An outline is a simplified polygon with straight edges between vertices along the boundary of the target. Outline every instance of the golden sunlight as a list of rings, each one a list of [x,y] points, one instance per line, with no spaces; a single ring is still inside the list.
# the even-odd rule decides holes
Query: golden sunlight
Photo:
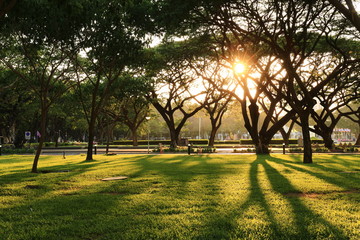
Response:
[[[240,74],[244,72],[245,70],[245,65],[241,63],[235,63],[234,68],[234,70],[236,74]]]

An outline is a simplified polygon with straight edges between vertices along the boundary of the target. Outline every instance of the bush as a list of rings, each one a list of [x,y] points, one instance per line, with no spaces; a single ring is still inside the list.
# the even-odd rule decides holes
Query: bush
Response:
[[[329,150],[327,148],[323,147],[317,147],[313,149],[313,152],[317,152],[324,153],[329,152]]]
[[[197,147],[196,152],[201,153],[212,153],[216,152],[216,148],[206,147],[202,148],[198,148]]]
[[[240,140],[227,140],[219,141],[221,140],[218,140],[214,141],[214,144],[229,144],[236,145],[240,144]]]
[[[359,152],[359,149],[355,147],[348,147],[350,148],[345,148],[344,151],[347,152]]]
[[[270,142],[270,144],[278,145],[282,145],[284,142],[284,140],[282,139],[272,139]],[[245,145],[253,144],[253,143],[252,139],[241,139],[240,142],[240,144],[247,144]],[[298,140],[296,139],[289,139],[289,144],[297,144],[298,142]]]
[[[3,148],[2,151],[2,153],[7,154],[33,154],[35,153],[35,149],[31,148],[30,149],[28,148]]]
[[[202,144],[208,145],[209,141],[208,139],[189,139],[189,143],[191,144],[198,145],[204,145]]]
[[[192,153],[212,153],[216,152],[216,148],[205,147],[203,148],[196,148],[192,147],[190,151]],[[182,146],[175,148],[167,147],[163,147],[163,152],[179,153],[180,152],[188,152],[188,147],[180,147]],[[152,151],[155,152],[160,152],[160,149],[158,148],[156,148]]]
[[[303,149],[301,148],[289,148],[289,152],[292,153],[302,153],[303,151]]]
[[[256,149],[254,148],[240,149],[238,149],[234,148],[233,151],[235,153],[255,153],[256,151]]]
[[[170,145],[171,141],[169,140],[149,140],[151,141],[145,140],[138,140],[138,145],[148,145],[148,142],[151,145],[159,145],[160,143],[164,145]],[[113,145],[133,145],[133,141],[131,140],[115,140],[113,143]]]

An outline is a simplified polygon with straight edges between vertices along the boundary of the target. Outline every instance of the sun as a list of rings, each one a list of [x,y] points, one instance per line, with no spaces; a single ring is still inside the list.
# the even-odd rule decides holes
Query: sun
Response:
[[[240,74],[244,72],[245,70],[245,65],[241,63],[235,63],[234,67],[234,71],[236,74]]]

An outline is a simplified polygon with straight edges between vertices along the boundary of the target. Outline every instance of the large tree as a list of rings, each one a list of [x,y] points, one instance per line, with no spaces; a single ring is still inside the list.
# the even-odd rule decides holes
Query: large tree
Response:
[[[78,24],[69,24],[74,17],[78,17],[79,23],[81,19],[79,11],[70,11],[78,8],[69,3],[57,4],[54,2],[34,1],[25,1],[25,0],[17,3],[11,11],[7,13],[7,17],[3,18],[1,27],[3,32],[1,40],[1,59],[2,63],[14,72],[38,99],[40,108],[41,115],[39,130],[40,135],[40,140],[33,163],[32,172],[37,172],[37,166],[46,132],[47,115],[50,107],[67,89],[73,85],[71,78],[72,66],[67,57],[72,54],[69,50],[69,40],[77,30]]]
[[[146,97],[147,92],[148,94],[149,87],[146,82],[144,78],[136,78],[129,75],[124,75],[121,79],[115,90],[110,100],[107,105],[104,109],[104,113],[109,116],[115,122],[119,122],[125,124],[129,128],[133,142],[133,146],[138,146],[138,130],[143,123],[150,114],[150,103]]]
[[[112,88],[126,67],[137,61],[140,56],[140,51],[144,44],[144,37],[146,32],[141,24],[138,24],[141,12],[134,12],[134,9],[141,10],[140,5],[141,1],[99,1],[96,2],[94,11],[90,19],[81,30],[74,42],[77,49],[81,50],[80,54],[77,58],[73,58],[74,65],[77,67],[77,78],[83,110],[88,124],[88,148],[86,160],[93,160],[92,152],[94,139],[95,135],[96,119],[109,98]],[[81,91],[81,86],[85,81],[90,94],[84,94]],[[143,17],[143,21],[150,20]],[[89,101],[89,106],[84,103]]]
[[[197,87],[200,83],[197,75],[190,66],[192,61],[196,61],[196,56],[202,53],[204,49],[200,49],[195,43],[201,43],[196,40],[195,42],[191,41],[175,42],[167,43],[156,48],[152,52],[153,61],[149,64],[148,71],[148,76],[152,77],[153,87],[149,92],[148,97],[151,103],[164,119],[169,130],[171,141],[171,146],[176,148],[179,144],[181,131],[188,119],[192,117],[204,107],[204,99],[207,99],[208,93],[199,87]]]

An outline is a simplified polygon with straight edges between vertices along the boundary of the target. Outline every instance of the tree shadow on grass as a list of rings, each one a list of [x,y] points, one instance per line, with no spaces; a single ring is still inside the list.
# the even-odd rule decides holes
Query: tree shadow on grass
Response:
[[[298,191],[287,178],[282,175],[279,171],[271,166],[267,162],[270,157],[264,156],[258,156],[250,165],[249,173],[250,187],[250,192],[245,201],[238,199],[237,203],[218,212],[211,213],[209,218],[207,219],[206,228],[202,229],[202,233],[196,238],[201,239],[220,239],[216,237],[224,239],[247,239],[251,238],[256,239],[315,239],[321,236],[321,238],[344,239],[348,238],[341,230],[314,212],[299,198],[288,197],[284,197],[283,193],[288,191],[293,192]],[[282,215],[281,210],[276,208],[284,208],[285,205],[288,209],[290,216],[286,219],[281,219]],[[317,231],[311,230],[313,224],[321,228]],[[218,231],[223,234],[214,235],[214,230]],[[281,201],[280,205],[274,201]]]
[[[348,191],[355,188],[358,189],[359,187],[359,173],[350,174],[346,174],[346,172],[339,171],[338,168],[323,166],[327,161],[322,161],[318,163],[309,164],[305,165],[300,162],[296,162],[298,159],[292,156],[291,156],[295,161],[280,159],[282,158],[278,158],[271,156],[268,160],[275,163],[280,164],[291,169],[304,173],[309,174],[320,179],[337,186],[342,188],[346,187]],[[336,160],[330,160],[330,162],[334,162]],[[335,159],[337,158],[332,158]]]
[[[287,197],[286,200],[291,206],[294,217],[294,223],[297,229],[297,233],[304,239],[313,239],[321,236],[322,238],[343,239],[349,238],[337,227],[333,225],[329,222],[317,214],[312,211],[300,198],[296,197]],[[270,157],[261,162],[264,168],[267,175],[272,188],[276,193],[280,194],[284,194],[284,190],[287,191],[294,192],[298,191],[291,183],[287,178],[282,175],[279,171],[270,165],[267,161],[274,161],[274,158]],[[320,228],[316,231],[310,232],[309,229],[313,228],[316,223],[316,228]],[[296,235],[291,238],[295,239]],[[277,161],[281,161],[280,159]]]

